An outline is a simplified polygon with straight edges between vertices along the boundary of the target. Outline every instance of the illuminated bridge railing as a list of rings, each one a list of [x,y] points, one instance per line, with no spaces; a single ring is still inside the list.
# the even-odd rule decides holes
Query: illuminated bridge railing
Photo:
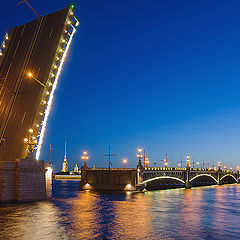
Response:
[[[188,170],[186,168],[172,167],[145,167],[144,170],[147,171],[177,171],[175,170],[180,171],[184,171]],[[218,169],[212,169],[194,168],[190,168],[190,171],[199,171],[214,172],[218,172]],[[236,171],[228,170],[220,170],[221,172],[228,173],[237,173]]]

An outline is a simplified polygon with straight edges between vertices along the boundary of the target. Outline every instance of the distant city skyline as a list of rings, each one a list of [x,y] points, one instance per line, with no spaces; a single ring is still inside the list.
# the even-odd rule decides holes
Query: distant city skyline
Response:
[[[163,159],[168,153],[169,165],[180,163],[181,155],[186,166],[186,154],[200,163],[204,160],[205,164],[221,161],[221,165],[236,168],[240,163],[240,100],[239,96],[240,78],[240,14],[240,1],[203,1],[199,2],[187,1],[158,1],[148,0],[98,1],[76,1],[76,15],[81,22],[72,44],[60,77],[49,118],[40,159],[50,160],[49,145],[52,144],[51,156],[55,172],[61,170],[64,157],[64,145],[67,140],[67,156],[69,169],[73,169],[76,163],[80,167],[83,162],[81,158],[83,151],[87,150],[90,158],[88,162],[88,166],[107,167],[109,161],[104,155],[108,153],[108,145],[111,145],[112,152],[119,155],[112,158],[113,167],[123,167],[123,158],[127,159],[126,167],[135,167],[137,163],[137,148],[142,146],[151,157],[149,166],[164,164]],[[0,20],[0,38],[4,37],[7,25],[12,28],[37,18],[27,5],[16,6],[17,2],[3,2]],[[67,1],[41,1],[31,0],[30,2],[41,16],[66,7]]]

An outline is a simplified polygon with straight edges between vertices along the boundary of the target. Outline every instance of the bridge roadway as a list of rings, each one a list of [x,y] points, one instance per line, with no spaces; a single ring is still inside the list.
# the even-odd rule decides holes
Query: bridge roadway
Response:
[[[86,166],[81,167],[81,180],[79,186],[79,190],[95,190],[99,191],[103,190],[116,191],[131,191],[153,190],[174,188],[178,188],[182,187],[189,188],[197,186],[218,185],[224,184],[239,183],[239,171],[236,172],[227,170],[213,170],[187,167],[185,168],[179,168],[149,167],[145,168],[141,165],[138,165],[137,168],[110,168],[112,169],[104,168],[89,168]]]
[[[147,190],[153,189],[168,188],[181,187],[190,188],[196,186],[213,185],[217,185],[233,183],[239,183],[239,171],[235,172],[236,171],[222,170],[220,169],[216,170],[212,169],[212,170],[207,169],[193,168],[174,168],[167,167],[169,168],[161,167],[145,167],[142,171],[142,183],[138,182],[139,184],[144,186]]]

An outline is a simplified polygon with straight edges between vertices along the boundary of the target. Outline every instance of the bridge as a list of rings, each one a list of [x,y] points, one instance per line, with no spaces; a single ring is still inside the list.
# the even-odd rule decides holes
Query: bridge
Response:
[[[186,168],[164,167],[144,167],[138,164],[137,168],[92,168],[88,168],[85,164],[84,168],[82,167],[81,181],[79,186],[81,190],[95,190],[100,191],[105,190],[116,191],[134,191],[136,190],[141,191],[145,189],[148,190],[155,190],[175,188],[190,188],[200,186],[219,185],[237,183],[239,182],[239,171],[223,170],[219,168],[217,169],[212,169],[192,168],[188,165]]]
[[[148,167],[142,168],[141,172],[142,176],[142,182],[140,179],[139,185],[143,186],[149,190],[158,189],[171,188],[182,187],[189,188],[197,186],[216,185],[228,184],[233,183],[239,183],[239,171],[221,170],[220,167],[217,170],[211,169],[191,168],[187,166],[186,168],[154,167]]]

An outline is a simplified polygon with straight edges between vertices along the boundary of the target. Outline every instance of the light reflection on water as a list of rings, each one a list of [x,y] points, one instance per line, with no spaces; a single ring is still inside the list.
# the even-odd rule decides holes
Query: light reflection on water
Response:
[[[78,192],[78,183],[69,181],[54,181],[54,199],[50,202],[38,202],[31,204],[4,204],[0,205],[0,239],[195,239],[240,239],[239,235],[240,217],[240,185],[228,185],[197,188],[188,190],[182,189],[174,189],[135,194],[128,193],[124,194],[102,194],[90,192]]]

